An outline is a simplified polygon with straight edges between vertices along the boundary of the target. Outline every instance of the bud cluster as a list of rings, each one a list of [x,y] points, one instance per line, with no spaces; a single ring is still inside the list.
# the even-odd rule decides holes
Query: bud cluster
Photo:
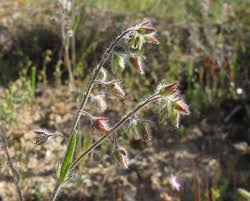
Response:
[[[164,83],[159,84],[156,90],[158,94],[162,96],[162,99],[164,104],[160,112],[162,120],[169,119],[170,119],[177,128],[179,128],[181,115],[190,115],[190,111],[188,106],[184,100],[181,96],[180,87],[178,83],[174,83],[168,84]]]

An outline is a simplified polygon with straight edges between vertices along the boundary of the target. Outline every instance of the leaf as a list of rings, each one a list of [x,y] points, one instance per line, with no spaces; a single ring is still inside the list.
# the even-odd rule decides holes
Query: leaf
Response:
[[[76,143],[76,134],[74,130],[73,133],[69,140],[69,144],[68,144],[64,160],[63,160],[60,170],[60,175],[59,179],[61,183],[65,182],[67,179],[69,172],[70,166],[72,162],[73,156],[75,151]]]
[[[74,18],[73,24],[73,28],[74,34],[76,32],[80,23],[80,16],[78,15],[77,14]]]
[[[247,191],[243,189],[239,188],[238,190],[239,194],[245,198],[246,200],[250,201],[250,192]]]

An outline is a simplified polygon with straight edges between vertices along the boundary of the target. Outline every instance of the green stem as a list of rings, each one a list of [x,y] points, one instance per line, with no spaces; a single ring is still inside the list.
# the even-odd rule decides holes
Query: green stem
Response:
[[[59,193],[62,186],[62,184],[58,182],[57,183],[55,186],[51,196],[50,201],[56,201],[56,199]]]

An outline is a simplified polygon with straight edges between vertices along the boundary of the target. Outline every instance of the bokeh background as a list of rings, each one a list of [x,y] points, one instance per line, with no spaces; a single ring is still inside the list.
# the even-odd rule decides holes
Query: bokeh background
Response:
[[[57,130],[67,136],[82,93],[85,89],[91,75],[91,71],[100,60],[102,54],[112,39],[124,29],[139,22],[150,20],[158,30],[159,45],[147,47],[144,52],[147,58],[145,65],[145,76],[141,76],[129,68],[120,75],[127,95],[125,100],[110,99],[108,103],[108,109],[104,114],[113,118],[113,122],[134,104],[150,93],[161,80],[180,82],[184,96],[190,107],[192,115],[182,119],[181,127],[177,129],[167,122],[161,126],[155,123],[152,129],[153,140],[147,143],[137,139],[125,129],[120,132],[119,141],[127,150],[131,161],[129,170],[123,170],[117,167],[111,157],[111,144],[107,141],[79,166],[79,171],[64,188],[58,200],[115,201],[168,201],[172,200],[199,201],[231,201],[244,200],[237,192],[238,187],[250,190],[250,107],[249,103],[250,79],[250,0],[77,0],[74,11],[77,18],[77,26],[75,36],[75,54],[73,70],[76,88],[73,92],[68,89],[69,77],[67,68],[62,60],[61,6],[59,1],[43,0],[0,0],[0,124],[7,130],[10,154],[21,176],[21,185],[26,201],[47,200],[55,182],[56,169],[65,149],[65,142],[59,138],[50,139],[47,143],[41,146],[34,144],[34,129],[45,128],[53,131]],[[0,200],[5,201],[17,200],[14,188],[3,153],[0,151]],[[83,135],[91,132],[83,120],[79,129],[82,138],[77,147],[79,151],[83,150],[87,142]],[[174,192],[169,185],[170,175],[176,175],[182,186],[181,193]],[[157,118],[157,114],[146,112],[145,116],[152,120]]]

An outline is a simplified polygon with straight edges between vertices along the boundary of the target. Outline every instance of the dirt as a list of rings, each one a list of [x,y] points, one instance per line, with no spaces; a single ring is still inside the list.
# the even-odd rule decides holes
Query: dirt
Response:
[[[92,159],[88,159],[80,168],[71,181],[64,188],[59,200],[115,200],[136,201],[163,200],[166,195],[178,197],[188,200],[193,200],[194,185],[194,181],[198,178],[202,191],[220,188],[227,182],[226,190],[235,190],[240,186],[247,186],[249,179],[249,169],[245,169],[246,165],[249,167],[248,143],[232,142],[229,137],[232,133],[227,129],[233,125],[216,124],[205,118],[192,126],[186,126],[185,134],[181,135],[174,129],[158,128],[154,130],[152,142],[145,142],[132,138],[127,138],[120,141],[129,152],[130,164],[128,170],[123,170],[115,165],[110,154],[111,147],[99,149],[93,154]],[[75,98],[71,97],[66,87],[57,87],[55,88],[41,88],[42,93],[29,104],[24,105],[18,112],[18,117],[15,123],[7,131],[9,138],[11,155],[22,177],[21,186],[25,195],[25,200],[47,200],[55,182],[55,174],[57,165],[62,158],[66,143],[60,138],[52,138],[45,144],[41,146],[34,144],[34,129],[44,127],[50,130],[58,130],[66,135],[71,125],[76,109]],[[0,193],[2,200],[15,201],[14,187],[8,172],[7,165],[3,162],[1,169],[0,186]],[[170,187],[169,180],[171,175],[176,175],[182,186],[181,194],[175,194]],[[86,127],[82,128],[82,133],[86,132]]]

